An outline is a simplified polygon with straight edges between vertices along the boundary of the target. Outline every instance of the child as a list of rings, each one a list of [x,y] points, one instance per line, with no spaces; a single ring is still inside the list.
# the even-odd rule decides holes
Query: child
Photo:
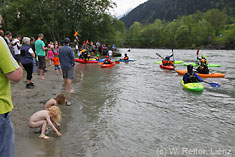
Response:
[[[48,50],[47,54],[48,54],[49,65],[52,66],[52,64],[53,52],[50,44],[48,44]]]
[[[45,135],[45,131],[47,126],[47,122],[51,127],[54,131],[55,131],[58,136],[62,136],[62,135],[56,128],[51,121],[52,120],[59,128],[60,126],[59,122],[61,117],[61,112],[58,106],[53,106],[48,109],[48,110],[42,110],[35,113],[30,117],[29,122],[29,126],[32,128],[36,128],[41,127],[41,133],[39,137],[43,139],[49,139],[49,137]]]
[[[57,106],[57,104],[65,105],[63,104],[65,104],[65,100],[66,98],[64,94],[60,94],[55,97],[57,98],[53,98],[47,101],[44,106],[44,109],[47,110],[51,107],[53,106]]]
[[[57,53],[55,53],[53,58],[52,59],[52,60],[54,63],[55,68],[57,76],[59,74],[59,70],[61,74],[61,70],[58,56],[57,57]]]

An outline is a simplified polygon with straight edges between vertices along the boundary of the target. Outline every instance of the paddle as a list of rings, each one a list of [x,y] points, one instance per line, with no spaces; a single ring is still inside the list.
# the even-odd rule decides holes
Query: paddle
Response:
[[[199,65],[198,58],[199,52],[199,48],[196,53],[197,55],[196,65]]]
[[[156,53],[156,55],[163,59],[164,59],[160,54]]]
[[[174,53],[172,48],[173,61],[174,62],[175,62]]]
[[[216,83],[211,83],[204,80],[201,81],[204,82],[212,86],[213,87],[219,87],[222,86]]]

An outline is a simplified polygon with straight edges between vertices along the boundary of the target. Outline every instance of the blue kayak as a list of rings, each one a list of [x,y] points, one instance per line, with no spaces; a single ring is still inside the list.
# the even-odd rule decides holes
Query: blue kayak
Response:
[[[118,60],[116,61],[125,62],[132,62],[137,60]]]
[[[100,62],[104,62],[105,59],[99,59],[101,60],[97,60]]]

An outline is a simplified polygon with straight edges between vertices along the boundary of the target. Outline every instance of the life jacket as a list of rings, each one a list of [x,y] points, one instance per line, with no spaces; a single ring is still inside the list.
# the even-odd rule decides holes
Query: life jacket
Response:
[[[207,65],[205,64],[200,65],[197,69],[197,72],[203,74],[209,74],[209,70]]]
[[[29,49],[32,48],[28,45],[26,45],[24,44],[21,48],[20,50],[21,54],[21,62],[22,64],[33,63],[33,58],[31,54],[29,53]]]
[[[104,61],[104,64],[111,64],[110,60],[106,58]]]
[[[191,83],[198,82],[197,78],[194,72],[192,74],[186,73],[187,77],[188,77],[187,80],[184,81],[184,83]]]
[[[163,65],[167,65],[167,60],[163,59],[162,62]]]
[[[123,60],[129,60],[129,57],[127,56],[123,58],[125,59]]]
[[[208,63],[206,59],[201,59],[200,61],[201,65],[205,64],[206,66]]]

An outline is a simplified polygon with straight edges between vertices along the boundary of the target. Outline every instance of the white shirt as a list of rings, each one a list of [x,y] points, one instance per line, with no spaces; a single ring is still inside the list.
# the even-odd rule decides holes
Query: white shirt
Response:
[[[20,42],[18,39],[14,39],[13,41],[13,45],[14,45],[16,46],[13,46],[14,53],[15,55],[19,55],[20,53],[20,48],[17,47],[21,47]],[[15,45],[15,44],[16,44],[17,45]]]
[[[112,53],[113,53],[110,49],[108,52],[110,57],[111,55],[112,57]]]

